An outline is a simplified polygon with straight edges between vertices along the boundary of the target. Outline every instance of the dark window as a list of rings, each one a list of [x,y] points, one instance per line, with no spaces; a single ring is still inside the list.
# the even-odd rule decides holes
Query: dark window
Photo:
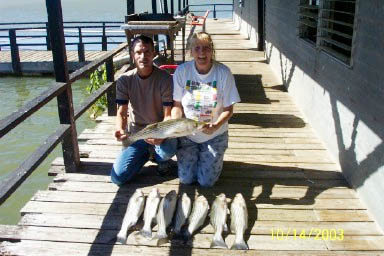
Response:
[[[348,64],[350,64],[352,51],[354,27],[354,22],[356,10],[356,0],[323,0],[323,5],[321,9],[319,29],[320,30],[319,37],[319,45],[321,49],[328,52]]]
[[[319,5],[319,0],[302,0],[300,1],[299,10],[299,34],[300,38],[307,40],[312,43],[316,44],[317,36],[318,19]]]

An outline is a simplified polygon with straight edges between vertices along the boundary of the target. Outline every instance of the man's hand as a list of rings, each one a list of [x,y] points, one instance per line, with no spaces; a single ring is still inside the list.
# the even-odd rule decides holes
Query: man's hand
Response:
[[[127,136],[124,130],[117,130],[114,132],[114,136],[117,141],[121,141],[127,138]]]
[[[143,140],[149,144],[154,145],[159,145],[165,140],[163,139],[159,139],[150,138]]]

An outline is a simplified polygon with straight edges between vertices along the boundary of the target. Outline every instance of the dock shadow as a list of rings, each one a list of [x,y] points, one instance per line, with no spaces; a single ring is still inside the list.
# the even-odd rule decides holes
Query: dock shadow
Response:
[[[249,125],[265,128],[301,128],[306,126],[305,121],[301,118],[297,116],[289,114],[271,114],[249,113],[234,113],[229,122],[230,124]]]

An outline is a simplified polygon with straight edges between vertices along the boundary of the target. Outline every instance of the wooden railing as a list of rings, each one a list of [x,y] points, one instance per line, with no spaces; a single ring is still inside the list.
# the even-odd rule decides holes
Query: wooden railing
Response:
[[[58,107],[58,114],[60,118],[60,124],[58,129],[54,132],[15,170],[2,180],[0,182],[0,203],[4,202],[40,164],[49,154],[59,142],[62,142],[63,155],[66,172],[76,172],[80,164],[80,160],[75,121],[98,99],[106,93],[108,102],[108,115],[116,115],[115,94],[115,78],[113,63],[113,56],[126,49],[127,43],[122,44],[114,50],[107,53],[98,59],[69,75],[67,66],[63,27],[61,12],[61,8],[56,1],[47,1],[49,35],[52,39],[51,43],[55,72],[56,82],[37,97],[27,103],[21,108],[0,121],[0,139],[34,113],[53,99],[57,97]],[[71,84],[77,80],[87,75],[95,70],[104,63],[106,64],[107,78],[107,83],[91,95],[78,109],[74,109],[73,104]]]
[[[229,12],[233,13],[233,4],[189,4],[188,7],[190,12],[197,13],[204,13],[208,10],[211,12],[214,19],[217,19],[217,13],[220,12]],[[230,9],[219,9],[216,7],[224,7],[226,6],[230,6],[232,8]],[[195,8],[198,7],[203,7],[204,10],[199,10]],[[208,8],[211,7],[212,7],[213,5],[213,9]]]
[[[40,47],[44,47],[48,50],[51,50],[51,40],[49,30],[48,22],[37,22],[25,23],[22,22],[18,23],[0,23],[0,32],[8,32],[8,35],[0,35],[0,38],[9,38],[9,43],[0,44],[0,48],[9,47],[11,51],[12,64],[13,72],[17,74],[21,72],[20,67],[20,63],[19,48],[24,47],[31,47],[35,48]],[[109,44],[120,44],[122,40],[118,42],[112,41],[108,41],[108,38],[114,38],[125,39],[124,31],[119,31],[120,35],[116,34],[117,30],[112,34],[108,33],[108,29],[115,28],[119,30],[123,22],[113,21],[108,22],[106,21],[90,21],[86,22],[74,21],[64,22],[64,32],[67,32],[64,38],[77,38],[77,42],[66,42],[65,46],[77,46],[79,62],[85,62],[85,45],[101,45],[101,50],[106,52]],[[17,40],[21,38],[39,39],[44,39],[43,42],[35,43],[19,43]],[[83,41],[88,38],[97,39],[102,38],[98,41]],[[88,30],[85,33],[84,30]],[[36,32],[41,34],[35,34]]]

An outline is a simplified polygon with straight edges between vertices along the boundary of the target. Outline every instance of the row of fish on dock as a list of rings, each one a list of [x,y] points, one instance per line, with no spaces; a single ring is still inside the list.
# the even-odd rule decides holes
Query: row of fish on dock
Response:
[[[153,188],[146,199],[141,189],[137,189],[130,199],[127,208],[123,221],[121,229],[117,236],[117,243],[126,244],[128,230],[136,224],[143,213],[144,224],[138,235],[148,239],[157,239],[157,244],[160,245],[168,242],[167,228],[171,225],[173,219],[172,236],[176,239],[182,238],[185,242],[191,239],[195,231],[199,229],[204,223],[210,209],[210,223],[214,229],[214,233],[211,244],[211,248],[228,248],[223,238],[222,233],[228,231],[227,224],[227,217],[230,213],[231,221],[230,227],[232,232],[235,233],[235,241],[231,248],[232,249],[248,250],[248,246],[244,240],[244,233],[248,226],[248,213],[245,201],[242,195],[238,193],[231,202],[231,206],[229,211],[226,197],[223,193],[217,196],[212,205],[211,210],[207,199],[202,195],[197,196],[192,205],[192,201],[185,192],[180,196],[177,195],[175,190],[170,191],[162,199],[157,188]],[[152,223],[157,222],[157,234],[152,238]]]

